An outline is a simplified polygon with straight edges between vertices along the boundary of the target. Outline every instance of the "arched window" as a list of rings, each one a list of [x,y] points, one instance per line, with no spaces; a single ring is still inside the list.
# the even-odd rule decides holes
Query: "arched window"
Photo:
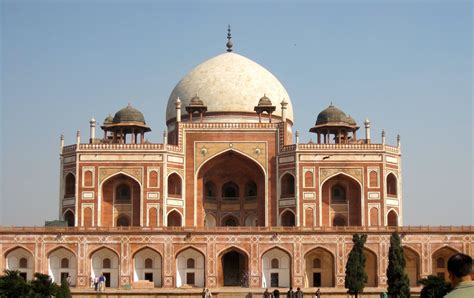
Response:
[[[150,269],[153,268],[153,260],[150,258],[146,258],[144,262],[144,266],[146,269]]]
[[[237,226],[238,224],[238,223],[237,219],[236,219],[232,217],[227,217],[229,218],[224,219],[223,224],[223,226]]]
[[[395,211],[393,210],[392,210],[388,213],[387,218],[387,225],[390,226],[398,226],[398,217]]]
[[[130,223],[128,217],[125,215],[122,214],[118,216],[117,221],[117,226],[130,226]]]
[[[93,176],[92,171],[88,170],[87,169],[84,173],[84,186],[86,187],[90,187],[94,184],[92,182]]]
[[[61,261],[61,268],[69,268],[69,259],[67,258],[62,258]]]
[[[239,197],[239,188],[237,184],[231,181],[226,183],[222,186],[222,197],[225,199],[235,200],[236,199]]]
[[[254,181],[250,181],[246,183],[245,188],[245,197],[248,198],[253,198],[257,196],[257,186],[255,182]]]
[[[129,185],[125,184],[121,183],[123,184],[120,184],[116,187],[115,200],[116,203],[130,203],[131,201],[131,190]]]
[[[281,196],[284,197],[293,197],[295,194],[295,180],[292,174],[286,173],[281,179]]]
[[[158,172],[156,171],[151,171],[149,174],[149,187],[158,187]]]
[[[308,188],[314,186],[313,183],[313,172],[311,171],[306,171],[304,177],[305,181],[304,186]]]
[[[315,258],[314,260],[313,258],[313,268],[317,269],[321,268],[321,260],[319,258]]]
[[[174,210],[175,211],[171,211],[168,215],[167,221],[167,225],[170,227],[179,227],[182,225],[181,220],[181,216],[178,212]]]
[[[295,226],[295,218],[294,213],[288,210],[281,215],[281,222],[282,226]]]
[[[76,196],[75,195],[75,176],[71,173],[70,173],[66,175],[65,182],[65,191],[64,198]]]
[[[216,185],[211,181],[209,181],[205,183],[204,190],[204,194],[205,198],[210,199],[215,199],[215,198],[217,195],[217,190]]]
[[[387,177],[387,193],[388,195],[397,196],[397,180],[396,176],[392,173],[390,173]]]
[[[274,269],[278,269],[279,267],[279,260],[277,258],[273,258],[271,261],[271,268]]]
[[[332,203],[345,203],[346,201],[346,192],[345,188],[341,185],[337,184],[338,185],[333,186],[331,190],[332,198]]]
[[[106,269],[110,269],[111,267],[111,260],[109,258],[105,258],[104,260],[103,258],[102,267],[102,268]]]
[[[188,258],[186,264],[186,268],[189,269],[194,269],[195,267],[195,260],[192,258]]]
[[[437,260],[437,268],[445,268],[445,262],[444,258],[440,257]]]
[[[70,210],[69,210],[64,213],[64,221],[66,221],[68,227],[69,226],[74,226],[75,220],[73,212]]]
[[[182,184],[181,179],[179,175],[175,173],[172,174],[168,176],[168,195],[171,196],[181,196],[182,192]]]
[[[336,215],[333,220],[333,226],[346,226],[347,224],[346,225],[346,220],[343,216],[337,215]]]
[[[21,258],[19,261],[19,268],[27,268],[28,266],[28,260],[25,258]]]

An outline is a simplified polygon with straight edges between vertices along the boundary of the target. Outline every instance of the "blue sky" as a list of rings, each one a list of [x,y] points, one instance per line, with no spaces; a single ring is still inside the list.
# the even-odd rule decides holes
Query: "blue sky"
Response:
[[[381,130],[386,129],[388,143],[395,144],[397,134],[401,134],[403,147],[404,225],[473,225],[473,207],[472,3],[468,1],[139,1],[5,1],[1,3],[1,20],[0,225],[43,225],[43,221],[58,218],[59,136],[64,131],[67,145],[73,143],[77,129],[81,129],[84,140],[88,138],[88,121],[92,116],[101,121],[130,102],[144,112],[147,122],[153,130],[148,137],[153,142],[161,142],[167,100],[175,84],[193,67],[225,50],[227,24],[231,24],[235,51],[266,67],[283,83],[291,97],[294,109],[295,127],[301,132],[304,143],[314,137],[307,131],[314,123],[318,113],[332,101],[361,124],[367,116],[371,121],[373,138],[379,143]]]

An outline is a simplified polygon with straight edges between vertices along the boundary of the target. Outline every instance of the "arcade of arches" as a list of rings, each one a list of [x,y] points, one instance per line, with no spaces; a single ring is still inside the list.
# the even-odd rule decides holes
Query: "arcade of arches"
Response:
[[[176,272],[174,286],[179,287],[185,286],[204,287],[209,264],[216,264],[216,286],[221,287],[233,286],[242,287],[250,287],[251,263],[260,266],[260,287],[289,287],[292,283],[294,271],[299,269],[293,268],[295,260],[293,255],[278,246],[274,246],[261,253],[260,261],[251,260],[248,252],[237,247],[233,246],[222,251],[215,257],[215,263],[209,263],[208,257],[201,251],[189,245],[174,255],[175,261],[167,260],[172,262]],[[338,266],[334,253],[327,248],[319,246],[307,249],[302,257],[301,270],[303,277],[301,287],[336,287],[336,274]],[[151,247],[145,246],[131,254],[132,263],[131,281],[138,281],[147,280],[153,283],[156,288],[163,286],[164,265],[161,253]],[[90,269],[90,276],[98,276],[103,273],[108,280],[107,287],[118,287],[120,282],[120,268],[126,263],[121,263],[122,256],[110,248],[102,246],[90,253],[87,265]],[[64,277],[71,276],[72,286],[77,284],[79,265],[76,252],[60,245],[47,253],[47,263],[48,273],[58,284]],[[4,253],[6,269],[19,270],[21,275],[26,279],[32,279],[35,268],[33,253],[22,247],[18,246]],[[431,268],[424,268],[431,274],[447,279],[447,259],[458,251],[453,248],[445,246],[434,251],[431,256]],[[417,281],[422,277],[421,270],[420,254],[411,247],[403,246],[406,263],[406,270],[412,287],[417,286]],[[378,260],[379,256],[369,248],[364,248],[364,254],[366,258],[366,265],[365,269],[368,275],[367,287],[376,287],[380,285],[378,273],[380,269]]]
[[[265,224],[265,177],[263,172],[260,167],[253,161],[240,153],[233,151],[228,151],[215,157],[203,165],[198,174],[198,183],[197,196],[204,199],[198,201],[198,209],[204,210],[204,216],[203,220],[205,226],[261,226]]]

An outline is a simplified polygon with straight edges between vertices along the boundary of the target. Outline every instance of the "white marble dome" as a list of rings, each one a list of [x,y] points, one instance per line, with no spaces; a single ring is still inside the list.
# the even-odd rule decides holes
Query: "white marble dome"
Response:
[[[281,116],[281,107],[280,103],[284,98],[287,103],[287,119],[293,121],[293,110],[290,98],[284,87],[274,75],[260,65],[249,59],[240,55],[231,52],[219,55],[208,60],[197,66],[182,78],[172,91],[167,104],[166,119],[168,121],[176,116],[175,107],[175,100],[179,96],[182,106],[182,115],[186,114],[185,108],[191,99],[197,94],[208,108],[208,113],[216,112],[239,113],[254,113],[254,107],[258,104],[259,100],[264,94],[271,99],[272,103],[276,108],[274,115]]]

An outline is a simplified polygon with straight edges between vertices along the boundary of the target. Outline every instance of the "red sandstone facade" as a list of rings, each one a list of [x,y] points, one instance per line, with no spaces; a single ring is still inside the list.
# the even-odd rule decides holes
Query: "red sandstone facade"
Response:
[[[82,143],[78,132],[76,144],[67,146],[61,138],[61,158],[59,216],[72,227],[61,229],[0,229],[0,268],[18,269],[29,279],[34,272],[50,273],[58,283],[63,275],[71,275],[76,287],[90,287],[90,278],[105,273],[110,287],[121,287],[148,279],[154,287],[177,288],[187,285],[212,288],[228,286],[259,287],[304,287],[343,288],[345,267],[353,233],[368,233],[366,246],[368,287],[382,287],[386,285],[386,269],[390,233],[396,229],[401,232],[411,285],[415,287],[419,278],[434,274],[446,277],[446,259],[456,251],[474,255],[474,234],[472,228],[403,228],[401,150],[399,137],[396,146],[386,145],[384,133],[381,144],[372,144],[370,136],[370,122],[365,122],[365,138],[357,139],[357,123],[332,105],[320,113],[312,132],[317,134],[317,143],[300,143],[297,132],[293,143],[293,119],[284,97],[278,110],[266,95],[255,102],[255,112],[234,104],[219,104],[220,110],[211,110],[213,100],[197,97],[180,99],[170,97],[167,115],[168,130],[161,143],[147,143],[143,137],[148,130],[142,113],[128,106],[103,122],[104,137],[95,138],[95,120],[91,121],[90,142]],[[240,73],[242,66],[249,62],[240,56],[229,53],[216,57],[219,63],[228,62]],[[191,83],[180,88],[181,81],[172,93],[193,92]],[[247,91],[235,96],[244,98]],[[181,116],[183,107],[189,114]],[[214,84],[208,96],[213,96]]]

